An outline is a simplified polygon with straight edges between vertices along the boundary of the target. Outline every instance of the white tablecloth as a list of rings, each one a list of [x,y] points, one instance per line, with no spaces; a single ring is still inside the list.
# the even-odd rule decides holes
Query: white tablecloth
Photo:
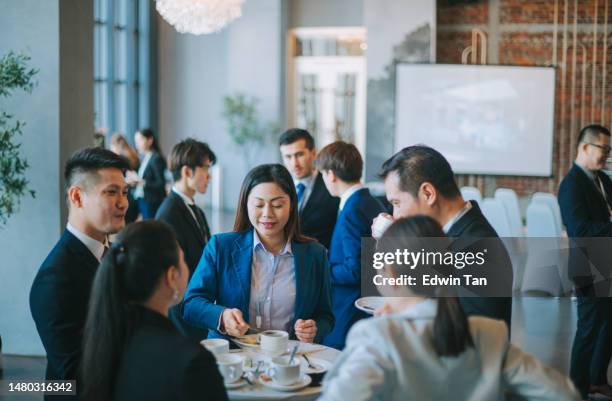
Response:
[[[321,386],[307,387],[297,391],[289,392],[285,392],[273,390],[264,386],[256,380],[253,385],[246,384],[245,386],[234,389],[228,389],[228,393],[230,400],[234,401],[255,400],[293,400],[306,401],[315,400],[320,394],[321,390]],[[311,344],[301,343],[297,354],[305,354],[309,357],[326,360],[333,363],[340,354],[338,350],[317,344]],[[244,349],[242,350],[233,350],[230,352],[248,356],[253,361],[255,366],[258,360],[269,360],[270,357],[260,353],[258,349]],[[290,341],[290,347],[293,347],[296,341]]]

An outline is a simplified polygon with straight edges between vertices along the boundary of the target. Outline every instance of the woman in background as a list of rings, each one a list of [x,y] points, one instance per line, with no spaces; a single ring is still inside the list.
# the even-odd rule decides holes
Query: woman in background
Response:
[[[126,173],[126,180],[132,183],[129,188],[128,195],[129,206],[125,218],[126,224],[136,221],[139,213],[138,209],[138,205],[134,197],[135,184],[137,181],[137,173],[139,166],[139,160],[137,151],[131,147],[124,136],[119,133],[114,133],[110,140],[110,150],[119,155],[123,156],[128,161],[130,168]]]
[[[143,219],[153,219],[160,205],[166,196],[166,184],[165,175],[166,163],[161,153],[156,139],[152,130],[148,128],[136,132],[135,137],[135,145],[142,158],[138,173],[137,185],[134,196],[138,203],[139,209]]]
[[[503,400],[506,393],[516,394],[527,400],[550,401],[574,401],[580,398],[569,378],[550,368],[544,366],[534,357],[523,352],[509,342],[506,323],[483,317],[466,317],[456,297],[430,298],[441,289],[420,287],[378,288],[385,295],[405,295],[393,298],[382,309],[382,316],[360,321],[349,331],[346,347],[332,369],[326,376],[320,401],[347,400],[434,401],[439,400],[468,401]],[[440,225],[430,217],[416,216],[394,222],[387,230],[377,244],[377,252],[393,252],[404,249],[431,249],[437,238],[445,237]],[[398,277],[405,270],[405,266],[386,265],[382,271],[389,277]],[[438,271],[444,272],[453,267],[444,267]]]
[[[145,221],[128,225],[118,236],[116,241],[104,257],[94,280],[84,338],[84,353],[82,366],[83,390],[82,399],[88,401],[126,401],[215,400],[226,401],[227,397],[222,378],[216,366],[214,356],[201,346],[180,335],[167,317],[169,308],[180,302],[186,287],[189,274],[182,252],[170,227],[160,221]]]
[[[297,194],[291,177],[286,168],[279,164],[266,164],[254,168],[245,177],[241,189],[233,232],[213,236],[207,244],[190,282],[183,306],[183,316],[190,324],[209,329],[209,337],[219,337],[224,335],[239,336],[245,334],[250,326],[262,330],[276,329],[289,332],[290,336],[304,342],[319,342],[333,327],[330,286],[329,267],[325,248],[314,240],[303,236],[299,228]]]

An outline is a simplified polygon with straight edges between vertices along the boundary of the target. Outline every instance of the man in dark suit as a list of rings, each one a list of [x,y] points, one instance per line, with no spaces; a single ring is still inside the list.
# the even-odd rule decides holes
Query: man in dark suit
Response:
[[[30,309],[47,355],[46,380],[77,380],[82,348],[82,336],[92,284],[99,262],[109,245],[107,235],[118,232],[125,224],[124,217],[128,207],[127,194],[128,188],[124,176],[128,166],[125,160],[111,151],[99,148],[88,148],[77,152],[67,161],[64,174],[69,213],[67,226],[61,237],[42,264],[34,280],[30,294]],[[52,400],[63,398],[58,396],[53,396]],[[78,397],[65,397],[73,401]]]
[[[161,205],[156,214],[156,219],[164,221],[174,229],[179,243],[184,253],[186,262],[191,275],[195,269],[211,234],[206,217],[202,210],[195,204],[194,197],[196,193],[205,194],[210,178],[210,168],[216,161],[216,157],[207,144],[193,139],[187,139],[174,146],[171,152],[169,160],[169,168],[173,176],[174,184],[172,190]]]
[[[298,197],[301,232],[306,235],[315,238],[329,250],[331,238],[338,212],[339,199],[331,196],[326,188],[320,173],[315,170],[314,165],[316,154],[314,139],[309,132],[303,129],[294,128],[288,130],[282,134],[279,140],[279,145],[284,165],[290,172],[294,180]]]
[[[211,234],[204,212],[194,202],[195,193],[205,194],[210,178],[209,168],[216,162],[216,157],[207,144],[191,139],[186,139],[173,147],[169,160],[169,167],[175,182],[172,190],[161,205],[156,214],[156,219],[166,222],[174,229],[178,241],[184,253],[185,261],[192,276]],[[181,316],[182,305],[178,305],[170,309],[169,318],[183,335],[187,336],[199,341],[207,337],[207,330],[195,327],[184,321]]]
[[[465,202],[454,179],[454,174],[448,162],[443,155],[430,147],[419,145],[404,148],[384,163],[380,175],[384,180],[386,196],[393,207],[393,216],[383,213],[376,218],[372,230],[385,225],[380,222],[420,214],[427,215],[435,219],[442,227],[447,236],[453,238],[451,251],[480,251],[487,248],[486,270],[495,272],[487,274],[488,287],[503,295],[499,297],[460,296],[466,293],[459,289],[459,300],[465,312],[469,315],[480,315],[505,321],[510,329],[511,319],[512,301],[510,297],[512,286],[512,265],[506,249],[495,231],[483,215],[476,201]]]
[[[328,190],[332,196],[340,198],[339,213],[333,233],[329,252],[330,274],[332,289],[332,307],[335,323],[333,329],[324,339],[323,344],[342,350],[349,330],[355,322],[368,316],[354,307],[354,303],[361,295],[361,258],[362,238],[371,236],[371,221],[380,213],[384,211],[383,205],[370,194],[369,190],[360,183],[363,166],[362,156],[354,145],[339,141],[323,147],[316,160],[316,165],[322,176]]]
[[[610,152],[610,132],[607,128],[597,125],[590,125],[581,130],[578,140],[577,156],[572,167],[559,186],[558,200],[563,221],[567,229],[568,237],[577,239],[576,245],[581,244],[580,237],[612,237],[612,183],[607,175],[602,171]],[[612,308],[608,297],[609,285],[607,281],[595,282],[587,261],[581,249],[571,248],[570,253],[569,276],[573,280],[578,298],[577,305],[578,322],[571,355],[570,376],[584,399],[588,398],[588,393],[600,393],[612,397],[612,389],[607,382],[607,370],[612,354]]]

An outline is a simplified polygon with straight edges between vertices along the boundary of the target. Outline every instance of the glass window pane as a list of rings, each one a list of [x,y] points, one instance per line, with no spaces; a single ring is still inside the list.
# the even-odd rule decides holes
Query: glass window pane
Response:
[[[115,25],[123,26],[127,25],[127,14],[128,0],[114,0],[114,21]]]
[[[122,84],[117,84],[115,86],[114,106],[115,116],[115,125],[114,130],[127,134],[127,100],[126,85]]]
[[[128,54],[127,49],[127,43],[128,35],[126,31],[115,31],[114,39],[114,56],[115,66],[114,73],[115,79],[123,81],[127,79],[127,58]]]

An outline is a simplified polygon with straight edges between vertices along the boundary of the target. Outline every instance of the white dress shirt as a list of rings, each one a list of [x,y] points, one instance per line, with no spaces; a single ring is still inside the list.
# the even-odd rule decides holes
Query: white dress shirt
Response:
[[[316,179],[316,178],[319,173],[315,170],[310,176],[300,179],[294,179],[294,184],[297,188],[298,183],[302,183],[305,187],[301,202],[299,206],[299,211],[303,210],[309,198],[312,193]]]
[[[443,231],[446,235],[448,232],[456,222],[468,212],[472,207],[471,201],[466,201],[463,207],[444,225],[443,230]]]
[[[545,401],[580,401],[579,396],[570,379],[556,371],[545,366],[533,356],[523,352],[509,342],[507,328],[504,322],[482,317],[471,317],[468,322],[475,346],[454,357],[439,357],[432,345],[432,326],[437,310],[437,301],[428,299],[398,313],[362,320],[356,323],[348,334],[346,347],[324,379],[322,396],[318,401],[359,401],[374,400],[397,401],[480,401],[503,400],[505,392],[521,395],[526,399]]]
[[[354,193],[363,188],[363,185],[361,183],[353,185],[349,188],[342,194],[340,198],[339,209],[341,211],[348,200]]]
[[[275,255],[267,250],[261,241],[256,230],[252,230],[254,234],[249,310],[249,326],[262,330],[268,330],[272,329],[288,331],[294,316],[296,292],[294,256],[291,250],[291,244],[289,240],[280,253]]]
[[[105,244],[98,241],[85,234],[77,229],[69,223],[67,223],[66,229],[71,233],[84,244],[91,253],[100,261],[104,252]],[[108,242],[106,244],[108,247]]]
[[[144,174],[144,173],[152,156],[152,152],[147,152],[144,156],[144,157],[140,165],[138,172],[138,176],[142,181]],[[138,183],[135,190],[134,191],[134,199],[144,198],[144,183]]]

